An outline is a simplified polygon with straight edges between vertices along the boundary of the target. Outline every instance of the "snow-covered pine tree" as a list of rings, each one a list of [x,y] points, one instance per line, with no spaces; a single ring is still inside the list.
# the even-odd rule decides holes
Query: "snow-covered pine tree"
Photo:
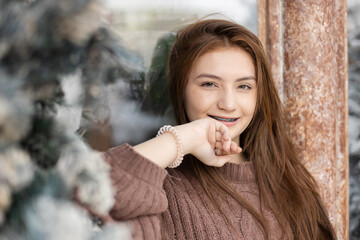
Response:
[[[127,239],[129,232],[127,228],[118,224],[96,228],[87,212],[73,200],[75,189],[79,200],[94,212],[105,213],[112,207],[114,201],[112,188],[108,174],[109,168],[101,158],[100,154],[91,150],[76,133],[78,127],[83,106],[95,102],[103,85],[114,81],[119,78],[128,78],[136,71],[126,50],[111,33],[104,23],[102,5],[94,0],[0,0],[0,239],[12,240],[17,239],[41,240],[68,239]]]

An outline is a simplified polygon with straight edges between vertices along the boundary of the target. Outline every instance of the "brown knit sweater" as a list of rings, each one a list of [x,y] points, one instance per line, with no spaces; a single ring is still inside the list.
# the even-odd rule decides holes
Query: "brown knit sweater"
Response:
[[[265,239],[261,225],[255,220],[253,216],[233,199],[228,197],[220,202],[222,209],[233,224],[238,230],[238,234],[231,228],[224,217],[212,203],[205,193],[199,182],[194,176],[184,175],[182,168],[164,170],[134,151],[130,145],[126,144],[119,147],[112,148],[105,153],[105,159],[111,166],[111,176],[116,192],[116,203],[110,213],[111,217],[118,221],[128,221],[133,227],[134,239],[147,239],[151,240],[164,239],[204,240],[231,239]],[[269,224],[270,234],[270,239],[277,240],[285,236],[271,211],[261,209],[259,201],[259,193],[252,163],[248,162],[237,165],[229,163],[218,169],[224,177],[234,188],[239,193],[264,215]]]

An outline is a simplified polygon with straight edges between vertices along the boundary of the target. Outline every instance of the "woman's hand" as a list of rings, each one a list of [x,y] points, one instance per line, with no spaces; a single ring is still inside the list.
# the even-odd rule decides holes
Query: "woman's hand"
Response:
[[[229,129],[223,124],[217,121],[210,118],[204,118],[182,125],[176,127],[180,134],[183,142],[184,150],[184,154],[192,154],[206,165],[219,167],[223,165],[230,160],[230,154],[237,154],[241,152],[241,149],[235,142],[231,141]]]
[[[229,129],[223,124],[211,118],[205,118],[181,125],[175,127],[179,133],[183,146],[183,150],[184,154],[192,154],[206,165],[220,167],[230,160],[230,155],[240,153],[241,149],[236,143],[231,141]],[[165,168],[175,161],[177,154],[177,148],[176,141],[173,134],[167,132],[159,136],[134,146],[134,150],[159,166]]]

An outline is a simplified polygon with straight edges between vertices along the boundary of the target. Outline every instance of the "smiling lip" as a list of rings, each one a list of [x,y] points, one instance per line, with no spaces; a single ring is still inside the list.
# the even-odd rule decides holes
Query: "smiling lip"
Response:
[[[233,118],[223,117],[210,115],[208,116],[222,123],[227,126],[232,126],[236,124],[238,119],[240,118]]]

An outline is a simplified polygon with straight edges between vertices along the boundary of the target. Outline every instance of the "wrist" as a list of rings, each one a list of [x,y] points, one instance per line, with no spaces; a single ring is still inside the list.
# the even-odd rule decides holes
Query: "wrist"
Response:
[[[181,125],[179,125],[174,128],[178,131],[180,137],[182,140],[183,147],[183,151],[184,155],[192,153],[194,148],[194,139],[195,135],[194,132],[189,123]]]
[[[162,127],[158,130],[157,137],[162,135],[165,133],[171,133],[171,134],[175,140],[176,146],[176,159],[169,165],[167,166],[170,168],[175,168],[180,165],[182,161],[184,156],[183,145],[181,137],[179,134],[178,130],[170,125],[166,125]]]

